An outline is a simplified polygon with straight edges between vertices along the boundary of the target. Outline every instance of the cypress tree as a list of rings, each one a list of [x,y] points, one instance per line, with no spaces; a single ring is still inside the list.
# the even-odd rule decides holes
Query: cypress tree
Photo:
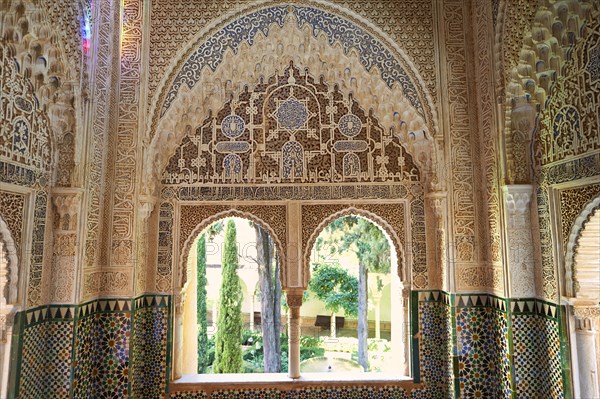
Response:
[[[208,365],[208,348],[207,325],[207,314],[206,299],[207,295],[206,286],[207,282],[206,277],[206,235],[202,234],[197,244],[197,301],[198,349],[198,373],[205,373]]]
[[[220,290],[219,307],[217,322],[217,331],[215,337],[215,357],[213,368],[213,373],[239,373],[243,371],[242,350],[241,346],[243,322],[241,309],[242,301],[242,293],[240,281],[237,274],[238,258],[235,223],[231,218],[226,225],[222,270],[222,281]]]

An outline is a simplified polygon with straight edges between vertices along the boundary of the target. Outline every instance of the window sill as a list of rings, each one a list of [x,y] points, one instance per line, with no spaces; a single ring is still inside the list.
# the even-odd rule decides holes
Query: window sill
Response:
[[[218,390],[241,389],[268,389],[291,390],[306,387],[325,386],[329,387],[344,386],[398,386],[410,390],[421,385],[414,383],[411,377],[388,373],[303,373],[299,379],[292,379],[285,372],[256,374],[201,374],[185,375],[181,378],[170,383],[170,392],[184,392],[203,391],[209,393]]]

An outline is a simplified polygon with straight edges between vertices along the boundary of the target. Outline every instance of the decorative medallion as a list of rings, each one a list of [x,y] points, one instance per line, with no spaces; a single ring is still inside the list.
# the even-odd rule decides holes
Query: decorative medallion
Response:
[[[362,123],[358,116],[351,114],[346,114],[341,117],[338,124],[339,129],[343,135],[347,137],[352,138],[358,135],[362,128]]]
[[[292,97],[281,103],[276,113],[276,118],[280,127],[293,131],[303,127],[308,118],[308,112],[305,105],[296,99]]]
[[[238,137],[243,134],[245,126],[244,120],[240,116],[236,115],[231,115],[224,118],[221,125],[222,131],[224,135],[230,138],[234,138]]]

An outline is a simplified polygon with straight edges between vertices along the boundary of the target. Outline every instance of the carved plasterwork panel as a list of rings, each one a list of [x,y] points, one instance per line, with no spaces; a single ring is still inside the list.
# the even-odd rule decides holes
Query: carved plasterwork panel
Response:
[[[47,295],[42,284],[44,259],[45,237],[47,215],[48,197],[48,193],[43,190],[37,190],[35,196],[33,222],[34,226],[31,244],[32,247],[30,264],[28,276],[27,295],[27,306],[30,307],[40,305]]]
[[[510,77],[509,71],[517,64],[519,57],[519,53],[523,45],[524,36],[524,32],[529,31],[538,6],[537,1],[523,0],[498,0],[499,4],[498,7],[499,13],[497,19],[495,41],[498,49],[497,54],[498,58],[497,63],[504,67],[498,70],[499,74],[498,84],[505,88],[504,80]]]
[[[87,216],[87,232],[85,246],[85,268],[91,268],[95,266],[99,257],[99,244],[102,240],[102,234],[101,227],[104,214],[102,206],[104,202],[103,185],[105,173],[105,151],[108,146],[108,133],[111,109],[114,109],[116,101],[114,91],[111,86],[118,71],[113,62],[113,51],[118,48],[118,35],[114,35],[114,29],[119,23],[118,19],[119,13],[115,11],[116,3],[109,1],[99,1],[95,9],[97,26],[102,26],[94,37],[96,50],[94,79],[95,84],[91,90],[94,98],[91,125],[91,151],[87,185],[88,189]]]
[[[591,151],[600,149],[600,51],[600,23],[587,29],[587,37],[575,46],[572,57],[565,67],[565,77],[558,79],[553,88],[552,96],[548,103],[546,111],[541,116],[541,131],[539,141],[541,148],[542,164],[559,161],[569,156],[577,156]]]
[[[531,185],[523,185],[521,186],[505,186],[505,207],[506,211],[508,268],[510,279],[510,297],[534,297],[536,293],[534,268],[535,264],[534,251],[534,245],[532,239],[532,234],[530,204],[533,193],[533,189]]]
[[[80,33],[85,24],[79,1],[73,2],[44,2],[37,4],[31,1],[15,2],[3,2],[3,21],[2,32],[4,44],[9,57],[15,61],[19,74],[23,76],[35,94],[36,108],[42,109],[47,113],[49,126],[53,135],[52,147],[57,152],[51,156],[58,161],[54,185],[67,186],[73,184],[75,179],[81,179],[77,166],[79,154],[76,150],[77,141],[76,106],[80,96],[76,96],[75,82],[79,82],[83,48]]]
[[[498,267],[482,266],[463,266],[458,269],[458,290],[466,291],[481,290],[486,290],[490,288],[498,289],[496,287],[501,287],[503,282],[503,275],[502,268]]]
[[[155,288],[160,292],[168,292],[173,289],[173,271],[174,221],[174,205],[169,202],[163,202],[160,207],[159,214],[157,260],[157,267],[155,277]]]
[[[505,139],[507,177],[509,183],[530,183],[531,158],[529,142],[539,128],[533,123],[522,124],[524,108],[530,115],[525,120],[535,120],[539,118],[542,122],[541,133],[544,154],[535,154],[535,160],[544,163],[557,161],[565,156],[579,154],[597,146],[598,137],[592,137],[587,127],[577,133],[570,131],[579,128],[581,113],[598,107],[598,99],[577,99],[585,90],[575,88],[584,84],[585,77],[578,73],[574,74],[572,68],[580,69],[582,58],[588,57],[580,51],[590,39],[594,45],[598,40],[595,26],[600,15],[600,7],[597,2],[583,2],[572,0],[551,3],[536,7],[531,26],[524,26],[522,19],[531,14],[534,3],[515,2],[506,6],[507,10],[520,9],[525,13],[521,16],[516,15],[512,23],[524,27],[524,35],[519,30],[516,41],[505,35],[496,38],[510,43],[516,43],[522,40],[522,47],[511,48],[512,53],[506,53],[502,69],[505,73],[504,90],[499,95],[506,94],[504,131]],[[542,110],[549,107],[555,109],[549,113]],[[557,101],[563,105],[551,104]],[[586,110],[580,110],[582,104]],[[588,138],[576,137],[582,135]]]
[[[117,295],[127,295],[132,291],[133,269],[111,268],[104,268],[101,270],[93,270],[85,272],[83,280],[83,298],[88,299],[96,296]]]
[[[291,65],[282,74],[271,78],[252,93],[244,92],[228,103],[217,114],[189,133],[171,158],[163,175],[162,185],[196,184],[211,185],[248,183],[262,185],[300,183],[418,182],[420,178],[417,167],[396,136],[380,126],[375,118],[363,111],[351,96],[346,97],[336,90],[331,91],[323,81],[316,81],[310,75],[302,73]]]
[[[46,114],[39,109],[39,105],[34,95],[29,82],[17,72],[17,66],[14,60],[8,55],[8,48],[0,44],[0,76],[2,80],[0,103],[0,180],[21,185],[47,184],[48,173],[51,168],[51,145],[49,124]]]
[[[138,138],[138,129],[140,113],[140,94],[142,53],[142,38],[143,2],[138,0],[124,0],[122,4],[122,15],[123,21],[121,26],[120,75],[119,83],[118,120],[116,134],[111,144],[114,145],[114,174],[108,177],[112,180],[113,198],[110,210],[112,217],[111,266],[133,267],[134,254],[136,202],[135,195],[137,187],[131,183],[137,180],[131,176],[136,176],[137,172]]]
[[[445,170],[452,174],[448,179],[449,188],[452,210],[455,269],[459,289],[479,289],[492,286],[495,280],[495,271],[474,265],[480,260],[481,247],[478,241],[482,234],[477,221],[478,211],[475,184],[480,184],[477,178],[478,165],[476,157],[478,145],[472,146],[473,139],[472,134],[470,79],[468,75],[466,44],[468,40],[464,29],[466,16],[465,2],[461,0],[443,1],[442,8],[444,25],[446,62],[453,67],[446,69],[447,79],[447,94],[449,101],[450,111],[447,117],[449,134],[451,159]]]
[[[472,3],[474,7],[473,17],[476,39],[475,48],[477,75],[479,76],[477,88],[478,98],[478,126],[480,133],[480,153],[483,170],[480,181],[485,188],[484,194],[485,216],[480,218],[480,231],[489,234],[490,239],[482,243],[485,247],[484,254],[485,260],[498,263],[501,259],[500,214],[498,186],[497,133],[496,117],[494,109],[496,103],[493,83],[490,78],[493,74],[492,68],[493,64],[493,52],[491,46],[493,34],[492,28],[493,4],[487,1],[476,1]]]
[[[427,93],[423,94],[418,77],[414,78],[411,65],[405,65],[402,56],[392,63],[401,66],[392,73],[386,73],[388,67],[375,67],[376,59],[387,59],[389,55],[384,44],[370,48],[369,52],[384,51],[374,58],[361,50],[352,48],[353,42],[339,42],[334,25],[318,29],[319,35],[315,35],[308,21],[302,22],[312,14],[311,24],[320,24],[327,14],[314,9],[290,8],[277,9],[276,17],[275,8],[257,12],[257,20],[272,24],[264,27],[264,31],[252,32],[252,40],[239,42],[240,37],[232,37],[227,40],[237,46],[231,52],[224,46],[222,55],[211,48],[211,56],[193,57],[200,47],[205,45],[203,40],[213,40],[220,35],[231,35],[227,29],[189,46],[189,56],[184,56],[181,61],[180,71],[191,70],[185,76],[176,69],[170,79],[177,83],[171,86],[165,82],[162,91],[171,93],[174,101],[160,121],[154,119],[149,126],[151,144],[148,151],[146,175],[148,189],[152,190],[154,186],[152,175],[162,171],[166,162],[165,153],[170,155],[185,133],[187,126],[195,127],[210,116],[208,109],[215,110],[232,95],[238,96],[247,84],[252,92],[268,75],[286,68],[291,60],[302,70],[308,68],[314,76],[322,75],[331,82],[339,83],[345,94],[352,92],[354,98],[359,100],[364,109],[373,108],[375,116],[381,116],[381,124],[387,130],[391,129],[406,142],[409,152],[423,165],[428,164],[436,152],[432,150],[433,144],[429,139],[436,122],[435,116],[429,112],[431,101]],[[344,32],[358,31],[350,23]],[[159,97],[155,97],[154,108],[162,103]],[[349,22],[339,19],[339,27]],[[160,135],[153,136],[155,131],[161,131]],[[275,52],[278,56],[265,56]],[[280,22],[270,21],[279,18]]]
[[[372,24],[380,29],[396,43],[402,42],[406,53],[413,59],[431,94],[435,99],[436,85],[434,54],[433,13],[432,0],[383,2],[374,0],[362,1],[335,0],[335,2],[365,18]],[[200,30],[228,12],[238,12],[247,7],[248,1],[227,2],[210,0],[212,1],[192,1],[180,2],[168,1],[152,2],[150,43],[150,67],[149,94],[150,98],[155,92],[161,79],[167,71],[168,63],[177,53],[182,43],[186,43],[194,38]],[[323,6],[325,2],[297,2],[297,3]],[[271,6],[280,2],[270,2]],[[330,8],[335,8],[330,4],[326,4]]]
[[[25,207],[25,194],[13,193],[4,191],[0,191],[0,215],[6,224],[13,238],[17,250],[21,249],[21,236],[24,226],[23,224]]]
[[[54,235],[50,297],[50,301],[57,303],[72,303],[75,299],[75,288],[78,264],[76,257],[78,245],[77,232],[79,228],[78,224],[81,212],[81,193],[77,191],[70,191],[64,190],[62,191],[54,192],[52,196],[52,202],[54,206]]]
[[[600,183],[571,189],[560,190],[560,213],[562,233],[563,250],[566,250],[566,245],[569,238],[570,232],[576,219],[580,214],[587,203],[600,194]]]

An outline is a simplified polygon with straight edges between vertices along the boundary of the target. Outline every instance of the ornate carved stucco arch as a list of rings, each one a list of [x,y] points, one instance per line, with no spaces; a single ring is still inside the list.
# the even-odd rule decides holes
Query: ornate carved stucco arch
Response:
[[[372,110],[385,127],[404,137],[409,150],[426,171],[434,169],[435,155],[440,155],[430,137],[436,131],[437,119],[432,101],[416,69],[398,46],[376,28],[347,10],[319,1],[310,1],[301,5],[280,5],[276,3],[257,2],[244,8],[240,14],[225,16],[199,33],[178,56],[163,80],[152,103],[148,130],[145,174],[144,178],[150,191],[156,187],[157,176],[163,169],[166,161],[187,129],[210,114],[211,101],[201,104],[198,99],[213,98],[215,103],[221,104],[246,86],[258,84],[261,78],[282,70],[291,61],[302,69],[309,68],[314,76],[323,76],[331,83],[339,84],[344,91],[360,98],[364,108]],[[342,38],[336,27],[351,32],[350,39]],[[250,32],[245,26],[252,26]]]
[[[19,264],[17,249],[12,234],[5,221],[0,216],[0,248],[1,250],[0,255],[6,262],[0,262],[0,276],[0,305],[16,305],[18,301]]]
[[[403,247],[397,232],[385,219],[374,213],[366,210],[351,206],[347,208],[329,215],[325,218],[321,220],[316,229],[313,231],[305,245],[302,261],[302,266],[304,270],[304,275],[307,283],[310,278],[310,259],[312,250],[320,233],[332,222],[340,218],[347,216],[358,216],[366,219],[379,228],[390,241],[396,253],[398,263],[397,268],[397,273],[400,278],[400,281],[406,284],[409,278],[409,271],[406,265],[406,261]]]
[[[565,261],[565,289],[567,297],[577,297],[580,289],[577,279],[578,266],[576,263],[577,253],[580,240],[585,230],[590,219],[600,211],[600,195],[587,204],[576,219],[571,228],[569,237],[567,243]]]
[[[252,213],[235,209],[230,209],[215,214],[201,221],[185,239],[182,250],[180,254],[179,269],[177,272],[179,282],[176,287],[175,291],[181,290],[187,281],[187,265],[189,253],[191,249],[192,244],[202,231],[208,227],[213,223],[225,218],[236,217],[248,220],[258,224],[267,231],[274,241],[280,260],[280,278],[283,284],[285,284],[286,278],[286,254],[285,249],[280,238],[274,229],[266,222]]]

